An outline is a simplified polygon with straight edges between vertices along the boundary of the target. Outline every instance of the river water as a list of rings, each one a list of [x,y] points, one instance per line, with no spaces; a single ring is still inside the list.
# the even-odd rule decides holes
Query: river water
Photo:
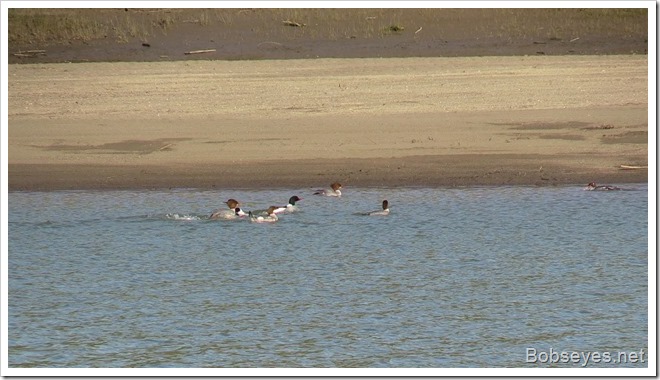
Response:
[[[619,185],[630,191],[589,192],[579,187],[345,188],[342,198],[313,196],[312,189],[224,190],[9,192],[9,334],[9,367],[492,367],[585,366],[585,362],[552,362],[537,354],[557,352],[611,352],[615,361],[586,364],[591,367],[647,367],[645,360],[618,362],[618,352],[648,352],[648,189],[646,184]],[[240,200],[244,210],[264,208],[272,204],[285,204],[291,195],[300,195],[299,213],[284,214],[276,224],[257,224],[244,220],[209,220],[208,215],[230,197]],[[383,199],[389,199],[391,214],[374,218],[355,213],[378,209]],[[536,352],[537,361],[530,361],[530,352]]]

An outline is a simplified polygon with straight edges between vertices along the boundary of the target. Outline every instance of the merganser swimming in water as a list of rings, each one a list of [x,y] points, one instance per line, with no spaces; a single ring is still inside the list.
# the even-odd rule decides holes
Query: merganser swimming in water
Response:
[[[266,211],[268,215],[264,216],[260,215],[255,215],[251,212],[249,212],[249,214],[251,222],[260,223],[269,223],[278,221],[279,219],[275,213],[274,211],[278,208],[276,206],[272,206]]]
[[[220,214],[220,216],[212,219],[216,220],[219,219],[228,220],[232,220],[241,218],[247,215],[249,215],[242,210],[242,209],[237,207],[233,210],[224,210],[222,211],[227,211],[226,213]]]
[[[234,199],[232,197],[224,203],[228,206],[228,209],[218,209],[212,212],[209,218],[212,219],[233,219],[236,215],[236,209],[240,203]]]
[[[597,186],[595,182],[591,182],[583,189],[589,191],[599,190],[597,191],[608,190],[622,190],[619,188],[614,186],[608,185],[598,185]]]
[[[242,210],[242,209],[237,207],[237,208],[234,209],[234,214],[225,216],[223,219],[238,219],[247,215],[249,215]]]
[[[342,187],[341,183],[336,182],[331,185],[331,189],[324,189],[316,190],[313,195],[323,195],[328,196],[341,197],[341,192],[340,190]]]
[[[362,215],[375,216],[385,216],[389,215],[390,211],[389,208],[389,204],[387,200],[383,200],[382,205],[382,210],[377,210],[362,214]]]
[[[296,202],[302,200],[302,199],[297,196],[293,196],[289,198],[288,203],[286,206],[277,207],[274,212],[276,214],[285,212],[293,212],[298,211],[298,207],[296,206]]]

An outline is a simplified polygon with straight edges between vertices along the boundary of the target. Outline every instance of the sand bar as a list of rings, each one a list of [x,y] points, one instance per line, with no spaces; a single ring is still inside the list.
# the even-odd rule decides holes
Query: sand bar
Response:
[[[329,59],[242,61],[137,62],[9,65],[9,190],[103,189],[192,187],[197,188],[316,187],[337,180],[348,186],[550,185],[591,182],[647,182],[648,155],[648,57],[619,55],[611,56],[565,56]]]

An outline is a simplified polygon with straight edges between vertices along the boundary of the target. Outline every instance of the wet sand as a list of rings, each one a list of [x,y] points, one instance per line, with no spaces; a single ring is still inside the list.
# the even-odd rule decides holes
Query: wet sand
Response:
[[[9,65],[9,190],[207,188],[316,187],[339,181],[349,186],[436,186],[585,184],[589,182],[647,182],[648,155],[647,56],[416,58],[100,63]]]

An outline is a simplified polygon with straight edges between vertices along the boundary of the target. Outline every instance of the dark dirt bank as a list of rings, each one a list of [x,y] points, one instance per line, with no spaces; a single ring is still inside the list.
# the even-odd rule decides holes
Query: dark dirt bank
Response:
[[[542,55],[647,54],[647,9],[49,9],[11,9],[9,15],[9,63],[85,62],[106,61],[155,61],[209,59],[214,60],[330,58]]]
[[[398,158],[362,159],[336,159],[331,161],[305,160],[286,162],[275,161],[211,167],[207,166],[156,166],[62,165],[53,164],[43,165],[18,164],[9,166],[9,191],[43,191],[80,189],[152,189],[175,188],[270,188],[275,186],[287,188],[303,188],[339,179],[345,186],[360,187],[400,187],[511,186],[515,185],[552,186],[569,184],[586,185],[585,179],[598,178],[599,183],[643,183],[648,181],[647,169],[633,170],[621,170],[616,168],[595,172],[591,168],[569,167],[553,163],[554,157],[539,155],[462,155],[458,156],[421,156]],[[296,171],[288,170],[292,165]]]

